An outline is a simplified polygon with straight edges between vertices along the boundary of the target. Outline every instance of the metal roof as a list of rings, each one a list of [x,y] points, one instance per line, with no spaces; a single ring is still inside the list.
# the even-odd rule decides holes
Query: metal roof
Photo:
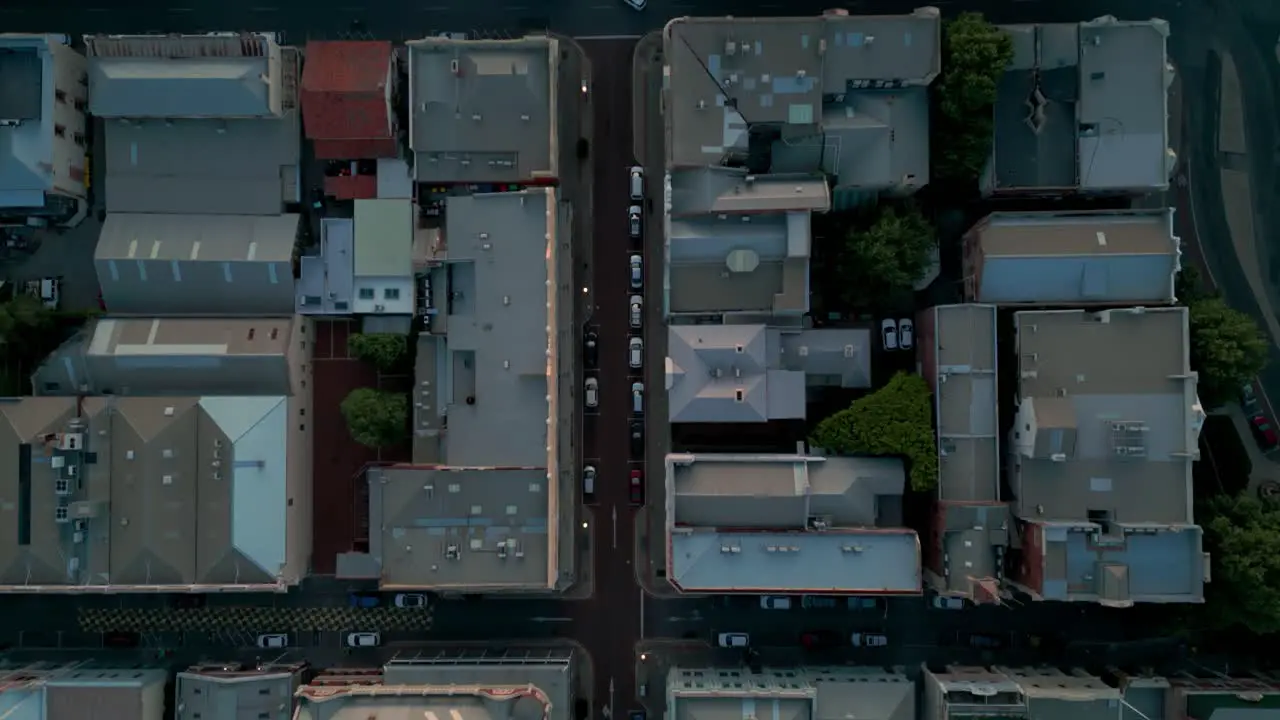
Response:
[[[44,169],[42,165],[52,167],[54,134],[45,106],[53,103],[53,71],[52,36],[0,34],[0,120],[18,122],[0,125],[0,207],[29,207],[38,197],[40,206],[44,201],[43,193],[53,185],[52,171]]]
[[[775,720],[826,720],[851,716],[863,720],[913,720],[916,716],[914,683],[898,668],[892,670],[857,666],[781,668],[695,668],[680,666],[668,669],[666,680],[671,720],[737,720],[751,708],[761,707]]]
[[[287,262],[291,259],[296,238],[299,215],[236,216],[232,215],[168,215],[133,213],[110,213],[104,222],[94,254],[95,260],[169,260],[185,262],[217,262],[270,263]]]
[[[780,369],[780,345],[775,332],[768,331],[764,325],[678,325],[670,327],[665,371],[670,422],[765,422],[769,420],[804,418],[806,397],[804,373]]]
[[[320,157],[394,157],[396,152],[390,88],[393,77],[392,44],[385,41],[314,41],[307,44],[306,59],[301,82],[301,98],[305,132],[308,138],[341,153],[322,153]]]
[[[413,277],[412,251],[415,214],[413,201],[406,199],[356,199],[354,203],[354,225],[355,239],[353,272],[355,277]]]
[[[935,395],[939,444],[939,473],[938,496],[941,501],[985,502],[999,500],[1001,460],[998,421],[996,324],[996,307],[987,305],[951,305],[934,307],[933,357],[936,382]]]

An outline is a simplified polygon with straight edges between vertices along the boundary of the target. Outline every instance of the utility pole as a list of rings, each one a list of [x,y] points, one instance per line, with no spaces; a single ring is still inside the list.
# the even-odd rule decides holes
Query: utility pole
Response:
[[[615,693],[614,678],[611,676],[609,687],[609,700],[607,717],[613,718],[614,708],[614,697]]]
[[[617,548],[617,510],[616,505],[612,505],[612,548],[616,550]]]

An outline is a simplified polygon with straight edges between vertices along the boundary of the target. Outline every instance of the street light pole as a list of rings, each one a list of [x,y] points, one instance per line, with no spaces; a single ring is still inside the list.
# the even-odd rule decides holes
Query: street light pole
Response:
[[[616,550],[617,548],[617,509],[616,505],[612,505],[612,548]]]
[[[614,678],[611,677],[609,687],[609,702],[606,716],[609,718],[613,718],[614,708],[614,697],[615,691]]]

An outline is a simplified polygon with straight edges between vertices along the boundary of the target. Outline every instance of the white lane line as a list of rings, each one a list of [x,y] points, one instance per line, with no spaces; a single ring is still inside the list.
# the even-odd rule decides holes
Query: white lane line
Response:
[[[250,11],[265,13],[274,12],[278,11],[278,8],[272,7],[253,7]]]

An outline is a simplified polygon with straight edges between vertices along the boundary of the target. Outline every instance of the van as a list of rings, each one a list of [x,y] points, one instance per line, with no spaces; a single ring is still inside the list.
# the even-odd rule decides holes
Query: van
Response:
[[[644,200],[644,169],[638,166],[633,166],[630,170],[630,199],[635,200]]]

